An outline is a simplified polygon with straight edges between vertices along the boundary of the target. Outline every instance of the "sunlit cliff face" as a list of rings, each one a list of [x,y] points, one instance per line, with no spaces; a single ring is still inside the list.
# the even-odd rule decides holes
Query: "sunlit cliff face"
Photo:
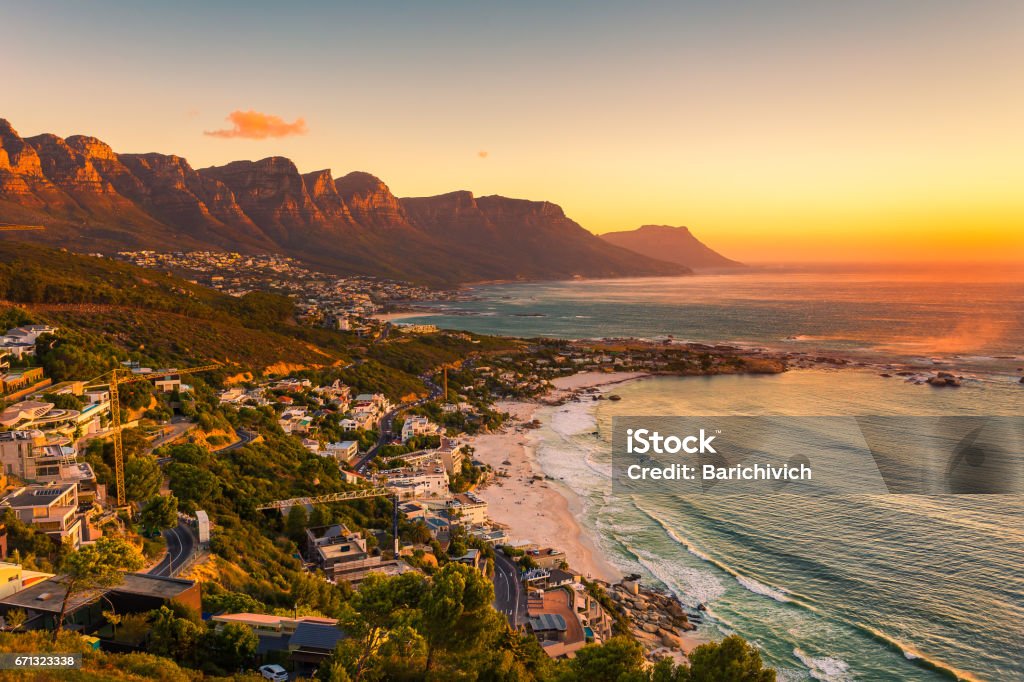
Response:
[[[648,224],[686,225],[718,251],[742,261],[1020,261],[1024,250],[1024,98],[1019,67],[1024,59],[1024,5],[1013,1],[964,4],[947,0],[845,4],[789,1],[778,3],[663,3],[600,5],[511,3],[499,8],[458,3],[356,8],[329,3],[268,7],[255,14],[226,3],[214,8],[185,1],[127,13],[117,3],[51,7],[27,2],[4,10],[10,26],[3,117],[16,121],[22,133],[93,134],[126,153],[157,151],[183,155],[196,167],[285,155],[303,169],[364,170],[386,179],[397,196],[426,196],[463,188],[474,192],[554,201],[579,223],[597,233]]]

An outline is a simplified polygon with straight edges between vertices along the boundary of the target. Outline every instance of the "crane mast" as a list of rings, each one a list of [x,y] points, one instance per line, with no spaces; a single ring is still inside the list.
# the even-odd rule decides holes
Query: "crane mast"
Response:
[[[90,383],[90,387],[97,387],[105,384],[108,388],[111,411],[112,440],[114,445],[115,483],[117,507],[123,507],[127,505],[124,477],[124,461],[119,402],[119,385],[134,383],[147,380],[202,372],[218,369],[220,365],[212,364],[198,367],[153,373],[122,375],[125,370],[115,369],[108,373],[109,381],[97,383]]]
[[[392,521],[393,529],[394,555],[397,559],[399,552],[398,517],[399,495],[384,487],[372,487],[372,488],[307,497],[293,498],[269,502],[256,507],[257,510],[284,510],[296,505],[313,505],[377,497],[391,497],[393,502],[393,516]]]

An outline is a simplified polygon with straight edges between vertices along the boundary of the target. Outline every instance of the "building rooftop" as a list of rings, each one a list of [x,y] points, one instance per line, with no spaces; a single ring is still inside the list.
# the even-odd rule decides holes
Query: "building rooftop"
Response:
[[[345,635],[341,629],[332,625],[307,622],[300,622],[289,640],[289,648],[316,649],[330,652],[334,650],[337,644]]]
[[[307,535],[311,540],[318,541],[322,541],[344,542],[349,540],[354,534],[343,524],[328,525],[309,527],[306,530]]]
[[[17,490],[3,499],[0,503],[16,508],[43,506],[50,506],[60,497],[77,487],[76,482],[61,484],[57,484],[42,486],[38,485],[26,486]]]
[[[194,581],[172,578],[166,578],[137,573],[124,574],[122,584],[108,590],[100,590],[84,591],[73,595],[68,605],[69,611],[95,600],[101,593],[114,592],[156,597],[169,600],[179,595],[194,585]],[[66,590],[65,586],[53,579],[49,579],[30,586],[0,601],[0,604],[38,611],[59,613]]]
[[[156,576],[138,573],[129,573],[124,575],[123,582],[115,587],[113,591],[126,594],[132,594],[156,597],[167,599],[175,598],[193,586],[195,582],[191,580]]]
[[[528,618],[529,627],[534,631],[564,631],[568,628],[566,622],[561,614],[542,613]]]
[[[54,613],[59,613],[62,601],[66,593],[65,586],[50,579],[25,588],[0,600],[0,604],[36,611],[44,611]],[[97,592],[85,591],[73,595],[68,604],[68,612],[72,611],[98,597]]]

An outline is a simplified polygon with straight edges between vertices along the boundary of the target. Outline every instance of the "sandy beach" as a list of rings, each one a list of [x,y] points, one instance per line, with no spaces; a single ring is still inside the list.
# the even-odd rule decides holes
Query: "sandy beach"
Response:
[[[503,432],[474,437],[471,442],[475,458],[508,475],[496,478],[476,491],[488,502],[490,518],[506,527],[513,542],[530,542],[565,550],[570,567],[586,576],[616,583],[623,576],[616,568],[606,561],[577,521],[583,511],[581,502],[573,492],[559,483],[543,479],[544,473],[535,458],[535,433],[522,425],[533,420],[535,412],[541,405],[537,402],[500,402],[497,408],[510,414],[512,419]],[[545,396],[545,400],[559,399],[577,390],[629,381],[646,375],[642,373],[608,373],[592,372],[559,378],[553,381],[554,388]]]

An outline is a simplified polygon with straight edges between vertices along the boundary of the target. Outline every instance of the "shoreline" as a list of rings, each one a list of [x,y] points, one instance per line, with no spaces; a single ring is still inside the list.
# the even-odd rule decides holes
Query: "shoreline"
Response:
[[[538,438],[529,426],[541,408],[556,405],[578,393],[657,376],[649,372],[585,372],[552,380],[553,388],[536,401],[502,401],[495,406],[509,413],[511,419],[500,432],[475,436],[470,442],[474,449],[474,458],[488,464],[503,475],[494,477],[474,491],[487,502],[490,519],[505,528],[511,544],[534,543],[563,550],[571,570],[599,583],[620,608],[631,606],[630,630],[642,645],[649,660],[667,657],[680,664],[694,648],[712,640],[707,633],[693,626],[665,631],[660,628],[652,634],[651,614],[660,622],[663,615],[679,610],[662,608],[669,602],[680,605],[679,599],[670,593],[641,586],[636,597],[626,594],[621,585],[629,576],[609,561],[599,547],[598,539],[578,521],[585,514],[583,498],[563,482],[548,478],[536,457]],[[632,598],[662,605],[640,617],[641,610],[628,603]]]
[[[577,391],[607,386],[652,376],[643,372],[622,372],[616,373],[586,372],[552,380],[553,388],[537,401],[508,401],[496,403],[497,408],[510,414],[510,421],[500,432],[475,436],[469,443],[474,449],[474,458],[488,464],[497,474],[475,491],[488,503],[488,512],[491,519],[506,528],[512,543],[534,543],[559,549],[566,553],[566,559],[572,569],[589,578],[615,584],[625,575],[604,557],[596,541],[577,520],[583,513],[583,501],[572,490],[560,482],[548,479],[536,457],[537,438],[526,425],[533,421],[538,410],[551,403],[565,398]]]
[[[405,312],[380,313],[372,315],[371,318],[380,322],[394,322],[409,318],[420,317],[431,317],[440,315],[442,313],[423,311],[403,311]]]

